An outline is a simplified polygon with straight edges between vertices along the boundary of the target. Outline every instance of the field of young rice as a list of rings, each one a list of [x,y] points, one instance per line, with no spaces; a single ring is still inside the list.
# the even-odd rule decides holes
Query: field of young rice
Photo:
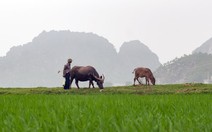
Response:
[[[136,131],[178,131],[182,132],[195,131],[212,131],[212,94],[182,94],[146,95],[124,94],[100,94],[82,95],[60,94],[55,94],[51,95],[45,94],[2,94],[0,97],[0,131],[4,132],[28,131],[32,132],[33,131],[65,131],[95,131],[99,132],[102,131],[106,132],[119,131],[123,132]]]

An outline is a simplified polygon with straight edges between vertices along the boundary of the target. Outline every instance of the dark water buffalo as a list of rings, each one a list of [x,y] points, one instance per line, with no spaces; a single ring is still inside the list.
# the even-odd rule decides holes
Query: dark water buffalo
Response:
[[[136,68],[135,68],[133,72],[134,74],[135,72],[134,82],[134,86],[135,84],[136,79],[139,83],[140,84],[142,83],[138,80],[139,76],[140,78],[145,77],[146,81],[146,85],[150,85],[149,81],[151,81],[152,84],[155,85],[155,79],[153,75],[153,74],[149,68],[140,67]]]
[[[92,85],[94,89],[94,86],[93,81],[95,81],[100,89],[103,89],[104,77],[105,76],[99,76],[99,75],[94,67],[90,66],[74,66],[71,70],[71,77],[70,84],[72,84],[72,82],[75,78],[76,87],[77,86],[79,90],[78,80],[79,81],[89,81],[89,89],[91,84]]]

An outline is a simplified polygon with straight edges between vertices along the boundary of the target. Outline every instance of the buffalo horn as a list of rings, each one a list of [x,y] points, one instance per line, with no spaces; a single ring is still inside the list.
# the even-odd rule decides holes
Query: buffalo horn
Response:
[[[102,75],[102,79],[104,82],[105,78],[104,74],[102,74]]]
[[[95,79],[100,81],[103,82],[104,82],[104,77],[103,79],[99,77],[98,77],[93,74],[93,75]]]

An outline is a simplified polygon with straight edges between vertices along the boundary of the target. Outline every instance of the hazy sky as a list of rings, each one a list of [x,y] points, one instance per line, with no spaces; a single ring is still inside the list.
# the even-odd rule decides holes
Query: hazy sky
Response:
[[[123,43],[131,40],[139,40],[150,48],[153,52],[157,54],[162,64],[177,57],[181,57],[185,54],[189,54],[207,40],[212,37],[212,0],[0,0],[0,56],[5,56],[6,54],[12,46],[21,45],[31,41],[35,37],[44,30],[48,31],[53,30],[66,30],[84,32],[92,32],[108,39],[115,47],[118,50]]]

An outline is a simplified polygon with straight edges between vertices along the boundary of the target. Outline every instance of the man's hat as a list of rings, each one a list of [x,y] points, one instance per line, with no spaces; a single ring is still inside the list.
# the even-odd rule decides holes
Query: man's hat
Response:
[[[72,60],[71,57],[70,59],[69,57],[68,62],[70,62],[71,64]]]

